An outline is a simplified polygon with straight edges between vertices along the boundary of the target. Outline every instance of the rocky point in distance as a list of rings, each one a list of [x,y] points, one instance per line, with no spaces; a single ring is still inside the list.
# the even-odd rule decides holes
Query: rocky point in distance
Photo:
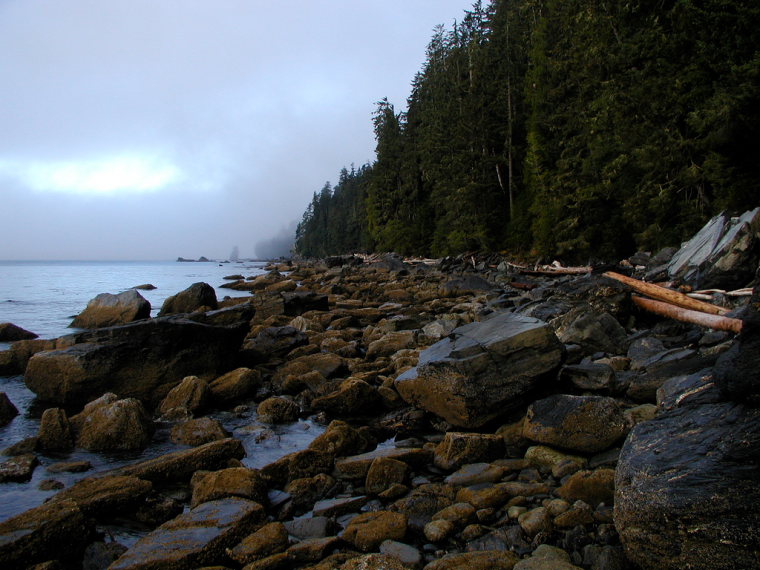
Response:
[[[0,356],[2,374],[23,373],[25,382],[47,404],[37,436],[8,448],[0,469],[2,480],[22,479],[35,469],[57,470],[55,457],[75,447],[107,452],[147,446],[157,421],[170,422],[177,451],[112,471],[84,477],[39,507],[0,523],[0,557],[8,568],[99,567],[117,569],[220,567],[251,570],[269,568],[582,569],[758,568],[760,400],[757,294],[744,286],[758,284],[758,210],[736,219],[715,219],[681,250],[637,255],[604,274],[591,268],[524,267],[494,255],[413,261],[390,255],[361,258],[353,256],[275,266],[266,275],[239,280],[253,295],[219,302],[208,284],[196,284],[163,307],[160,316],[97,328],[52,340],[19,340]],[[221,409],[270,425],[312,415],[327,426],[306,448],[257,469],[246,468],[243,445],[208,414]],[[115,521],[143,526],[147,534],[127,549],[98,530]],[[631,287],[691,306],[666,310],[681,322],[645,310]],[[694,296],[622,282],[617,274],[673,281]],[[696,296],[718,308],[692,304]]]

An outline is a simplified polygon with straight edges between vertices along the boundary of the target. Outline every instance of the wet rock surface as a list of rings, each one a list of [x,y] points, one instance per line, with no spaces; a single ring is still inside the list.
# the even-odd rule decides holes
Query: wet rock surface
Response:
[[[88,303],[84,311],[75,317],[70,326],[76,328],[90,329],[106,327],[124,324],[143,319],[150,318],[151,304],[135,290],[131,289],[118,294],[103,293],[98,295]]]
[[[37,435],[12,446],[0,469],[12,474],[5,484],[50,488],[48,503],[0,523],[0,557],[13,568],[45,563],[65,567],[282,569],[391,568],[510,568],[593,569],[754,567],[757,563],[758,443],[756,339],[749,324],[738,338],[634,311],[626,288],[600,275],[525,275],[497,258],[446,260],[436,269],[388,256],[357,265],[354,258],[279,266],[262,278],[242,282],[254,294],[248,302],[215,311],[196,305],[192,313],[71,335],[52,341],[18,341],[0,360],[27,367],[26,382],[61,407],[43,407]],[[96,461],[67,461],[68,454],[109,433],[109,444],[93,454],[131,453],[128,465],[104,473]],[[168,446],[158,457],[140,459],[145,439]],[[754,300],[742,299],[731,308],[745,308],[745,323],[751,323]],[[126,540],[112,529],[139,529],[135,538]],[[294,448],[282,434],[304,431]],[[131,452],[117,446],[141,441]],[[46,371],[45,359],[60,360]],[[641,254],[642,267],[653,257]]]
[[[515,407],[522,401],[521,397],[535,388],[545,376],[560,365],[562,357],[562,346],[548,325],[537,319],[503,312],[483,322],[473,323],[454,330],[450,336],[421,353],[417,367],[396,378],[395,387],[406,401],[438,415],[453,425],[470,428],[478,427],[504,412],[504,408]]]
[[[121,397],[133,397],[156,404],[186,376],[213,373],[225,368],[235,356],[241,334],[234,328],[209,326],[178,317],[168,317],[145,320],[126,325],[63,337],[69,348],[39,352],[30,358],[24,376],[26,385],[42,400],[57,404],[70,405],[88,401],[110,391]]]

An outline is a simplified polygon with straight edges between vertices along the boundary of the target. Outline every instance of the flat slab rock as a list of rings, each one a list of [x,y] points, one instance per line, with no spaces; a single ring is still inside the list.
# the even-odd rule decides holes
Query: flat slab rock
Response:
[[[265,517],[264,508],[258,503],[238,497],[233,497],[205,503],[165,523],[137,542],[109,567],[110,570],[146,570],[150,569],[177,570],[197,567],[212,563],[224,554],[225,548],[231,547],[255,530]]]
[[[502,313],[484,321],[471,323],[455,329],[449,336],[420,353],[418,366],[399,376],[395,383],[397,390],[408,403],[436,414],[455,426],[470,428],[479,427],[502,414],[508,408],[521,404],[521,397],[538,385],[542,378],[561,364],[564,348],[549,325],[535,318],[511,313]]]

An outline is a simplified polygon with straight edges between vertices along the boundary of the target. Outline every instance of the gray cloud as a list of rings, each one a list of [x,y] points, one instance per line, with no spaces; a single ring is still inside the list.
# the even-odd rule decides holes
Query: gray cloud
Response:
[[[459,0],[391,0],[381,3],[347,0],[284,0],[276,3],[253,0],[161,0],[104,1],[100,0],[0,0],[0,123],[3,135],[0,139],[0,223],[11,240],[0,241],[0,259],[41,258],[121,259],[226,256],[237,243],[242,257],[254,256],[254,245],[275,235],[292,220],[299,219],[314,192],[327,180],[335,180],[340,167],[372,159],[374,144],[370,120],[374,102],[385,96],[402,108],[414,73],[419,70],[433,26],[459,18],[470,3]],[[116,157],[137,157],[173,167],[179,175],[167,186],[147,192],[113,192],[109,196],[33,190],[27,173],[43,165],[95,163]]]

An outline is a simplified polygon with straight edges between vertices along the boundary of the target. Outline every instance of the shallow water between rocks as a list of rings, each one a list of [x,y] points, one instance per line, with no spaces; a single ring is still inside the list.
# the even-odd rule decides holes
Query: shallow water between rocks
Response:
[[[61,483],[67,488],[80,480],[106,471],[189,447],[171,442],[170,433],[173,423],[156,422],[156,431],[150,444],[145,450],[139,452],[97,453],[79,449],[68,452],[35,452],[40,463],[35,470],[30,481],[22,483],[0,483],[0,522],[31,508],[38,506],[55,494],[57,490],[44,491],[38,488],[41,482],[52,479]],[[246,454],[242,462],[248,468],[260,468],[289,453],[306,448],[310,442],[325,430],[325,426],[309,418],[287,424],[271,425],[259,423],[256,412],[256,402],[251,400],[240,403],[249,407],[249,411],[239,414],[228,411],[213,411],[205,415],[219,421],[232,436],[243,442]],[[25,385],[22,376],[0,377],[0,391],[5,392],[21,413],[0,430],[0,450],[27,438],[37,435],[41,416],[45,407],[35,402],[35,395]],[[81,473],[52,473],[47,471],[46,467],[56,462],[90,461],[92,469]],[[127,546],[146,533],[142,530],[113,526],[105,529],[115,538]]]
[[[80,330],[68,328],[72,316],[82,311],[89,300],[104,292],[116,293],[129,287],[148,282],[155,284],[158,289],[139,292],[152,303],[152,314],[157,313],[166,297],[176,294],[195,282],[202,281],[213,285],[220,299],[225,296],[248,296],[248,292],[219,288],[228,273],[241,273],[252,276],[265,273],[263,262],[230,263],[124,262],[64,262],[0,261],[2,280],[0,292],[0,322],[11,322],[39,334],[41,338],[54,338]],[[79,450],[63,453],[36,453],[40,462],[30,481],[22,483],[0,483],[0,522],[42,503],[58,491],[54,490],[45,491],[38,488],[42,481],[54,479],[68,488],[78,480],[131,463],[148,459],[187,447],[172,443],[169,436],[172,424],[159,422],[150,446],[141,452],[103,454]],[[228,431],[243,442],[247,455],[242,462],[249,467],[259,468],[290,452],[305,448],[325,427],[307,419],[287,425],[263,426],[257,423],[255,401],[249,401],[250,411],[239,416],[229,412],[215,412],[207,415],[220,421]],[[0,377],[0,392],[5,392],[20,412],[9,424],[0,428],[0,450],[38,433],[41,414],[47,406],[36,403],[34,394],[24,385],[23,376]],[[51,473],[45,468],[55,462],[90,461],[92,468],[84,473]],[[7,350],[12,344],[0,341],[0,350]],[[129,543],[128,538],[119,537],[122,542]]]

